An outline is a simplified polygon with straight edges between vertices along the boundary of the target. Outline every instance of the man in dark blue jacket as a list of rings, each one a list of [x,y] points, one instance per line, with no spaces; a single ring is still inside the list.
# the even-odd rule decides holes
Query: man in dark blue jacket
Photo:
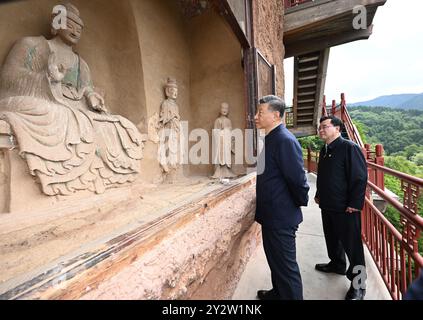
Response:
[[[319,263],[315,267],[318,271],[346,275],[351,282],[350,288],[345,296],[345,300],[362,300],[366,292],[365,287],[366,274],[364,253],[361,237],[361,210],[364,204],[367,181],[367,167],[365,158],[359,146],[351,141],[343,139],[340,133],[342,124],[341,120],[333,116],[327,116],[320,119],[319,135],[325,144],[320,153],[317,177],[317,189],[315,200],[321,207],[323,227],[330,263]],[[348,257],[349,265],[347,272],[345,253]]]
[[[303,300],[302,280],[296,258],[296,250],[295,239],[297,229],[303,218],[300,206],[307,206],[309,186],[308,186],[303,164],[302,150],[297,140],[286,128],[282,123],[285,107],[284,101],[279,97],[271,95],[260,99],[255,121],[257,128],[265,130],[265,147],[259,158],[256,192],[256,221],[262,225],[263,246],[270,269],[273,288],[269,290],[259,290],[256,295],[262,300],[275,299],[294,300]],[[264,172],[259,172],[261,167]]]

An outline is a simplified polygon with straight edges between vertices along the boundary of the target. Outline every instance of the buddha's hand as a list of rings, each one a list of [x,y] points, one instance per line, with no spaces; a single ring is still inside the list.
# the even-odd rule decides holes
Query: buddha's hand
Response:
[[[56,56],[55,53],[51,53],[49,57],[48,62],[48,75],[50,79],[51,79],[55,82],[61,82],[65,75],[65,69],[63,65],[61,64],[57,64],[56,60]]]
[[[87,99],[90,107],[95,110],[101,112],[107,112],[107,108],[105,106],[104,98],[99,94],[96,92],[92,92],[87,95]]]

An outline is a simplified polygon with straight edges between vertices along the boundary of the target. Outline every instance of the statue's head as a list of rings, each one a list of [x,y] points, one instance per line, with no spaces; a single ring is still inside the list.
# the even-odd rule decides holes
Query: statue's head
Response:
[[[221,109],[220,111],[221,115],[226,116],[229,114],[229,104],[226,102],[222,102],[221,105]]]
[[[51,26],[51,31],[53,35],[58,36],[67,44],[71,46],[77,44],[80,39],[84,25],[82,20],[80,17],[79,11],[73,4],[67,3],[67,4],[53,7]]]
[[[167,98],[175,99],[177,98],[178,90],[177,86],[176,81],[175,79],[169,77],[165,86],[165,93]]]

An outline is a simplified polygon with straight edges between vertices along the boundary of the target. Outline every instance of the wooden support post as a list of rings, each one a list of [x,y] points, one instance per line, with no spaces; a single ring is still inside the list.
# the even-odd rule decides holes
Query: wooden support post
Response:
[[[370,158],[370,144],[366,144],[368,143],[364,144],[365,150],[366,150],[366,154],[365,156],[366,160],[369,160]]]
[[[368,180],[373,183],[375,184],[375,179],[376,181],[375,174],[375,170],[371,169],[368,166]],[[366,151],[366,155],[365,157],[366,161],[367,161],[371,160],[370,153],[370,144],[365,144],[364,146]]]
[[[326,103],[326,95],[323,95],[322,110],[321,115],[323,116],[327,116]]]
[[[345,110],[346,106],[345,95],[344,93],[341,93],[341,119],[345,120]]]
[[[311,148],[309,145],[307,148],[307,170],[309,174],[311,171]]]
[[[336,108],[336,100],[332,100],[331,113],[332,116],[335,116]]]
[[[384,166],[384,158],[383,154],[384,152],[383,147],[381,144],[377,144],[375,147],[375,151],[376,155],[375,158],[375,163],[379,165]],[[376,183],[375,183],[380,189],[385,190],[384,185],[384,172],[379,170],[377,170],[376,175]]]

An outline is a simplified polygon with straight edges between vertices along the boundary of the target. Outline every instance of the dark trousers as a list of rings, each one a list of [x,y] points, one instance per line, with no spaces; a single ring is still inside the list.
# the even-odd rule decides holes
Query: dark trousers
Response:
[[[330,259],[330,264],[337,268],[345,270],[346,266],[346,261],[345,254],[346,254],[350,263],[346,273],[348,280],[353,281],[355,275],[365,276],[362,271],[365,271],[365,262],[363,246],[361,236],[361,219],[360,212],[351,213],[322,210],[322,220],[328,255]]]
[[[282,229],[273,229],[262,227],[263,246],[271,272],[271,276],[273,288],[281,300],[303,300],[303,295],[302,282],[299,268],[296,259],[296,247],[295,240],[297,227]]]

